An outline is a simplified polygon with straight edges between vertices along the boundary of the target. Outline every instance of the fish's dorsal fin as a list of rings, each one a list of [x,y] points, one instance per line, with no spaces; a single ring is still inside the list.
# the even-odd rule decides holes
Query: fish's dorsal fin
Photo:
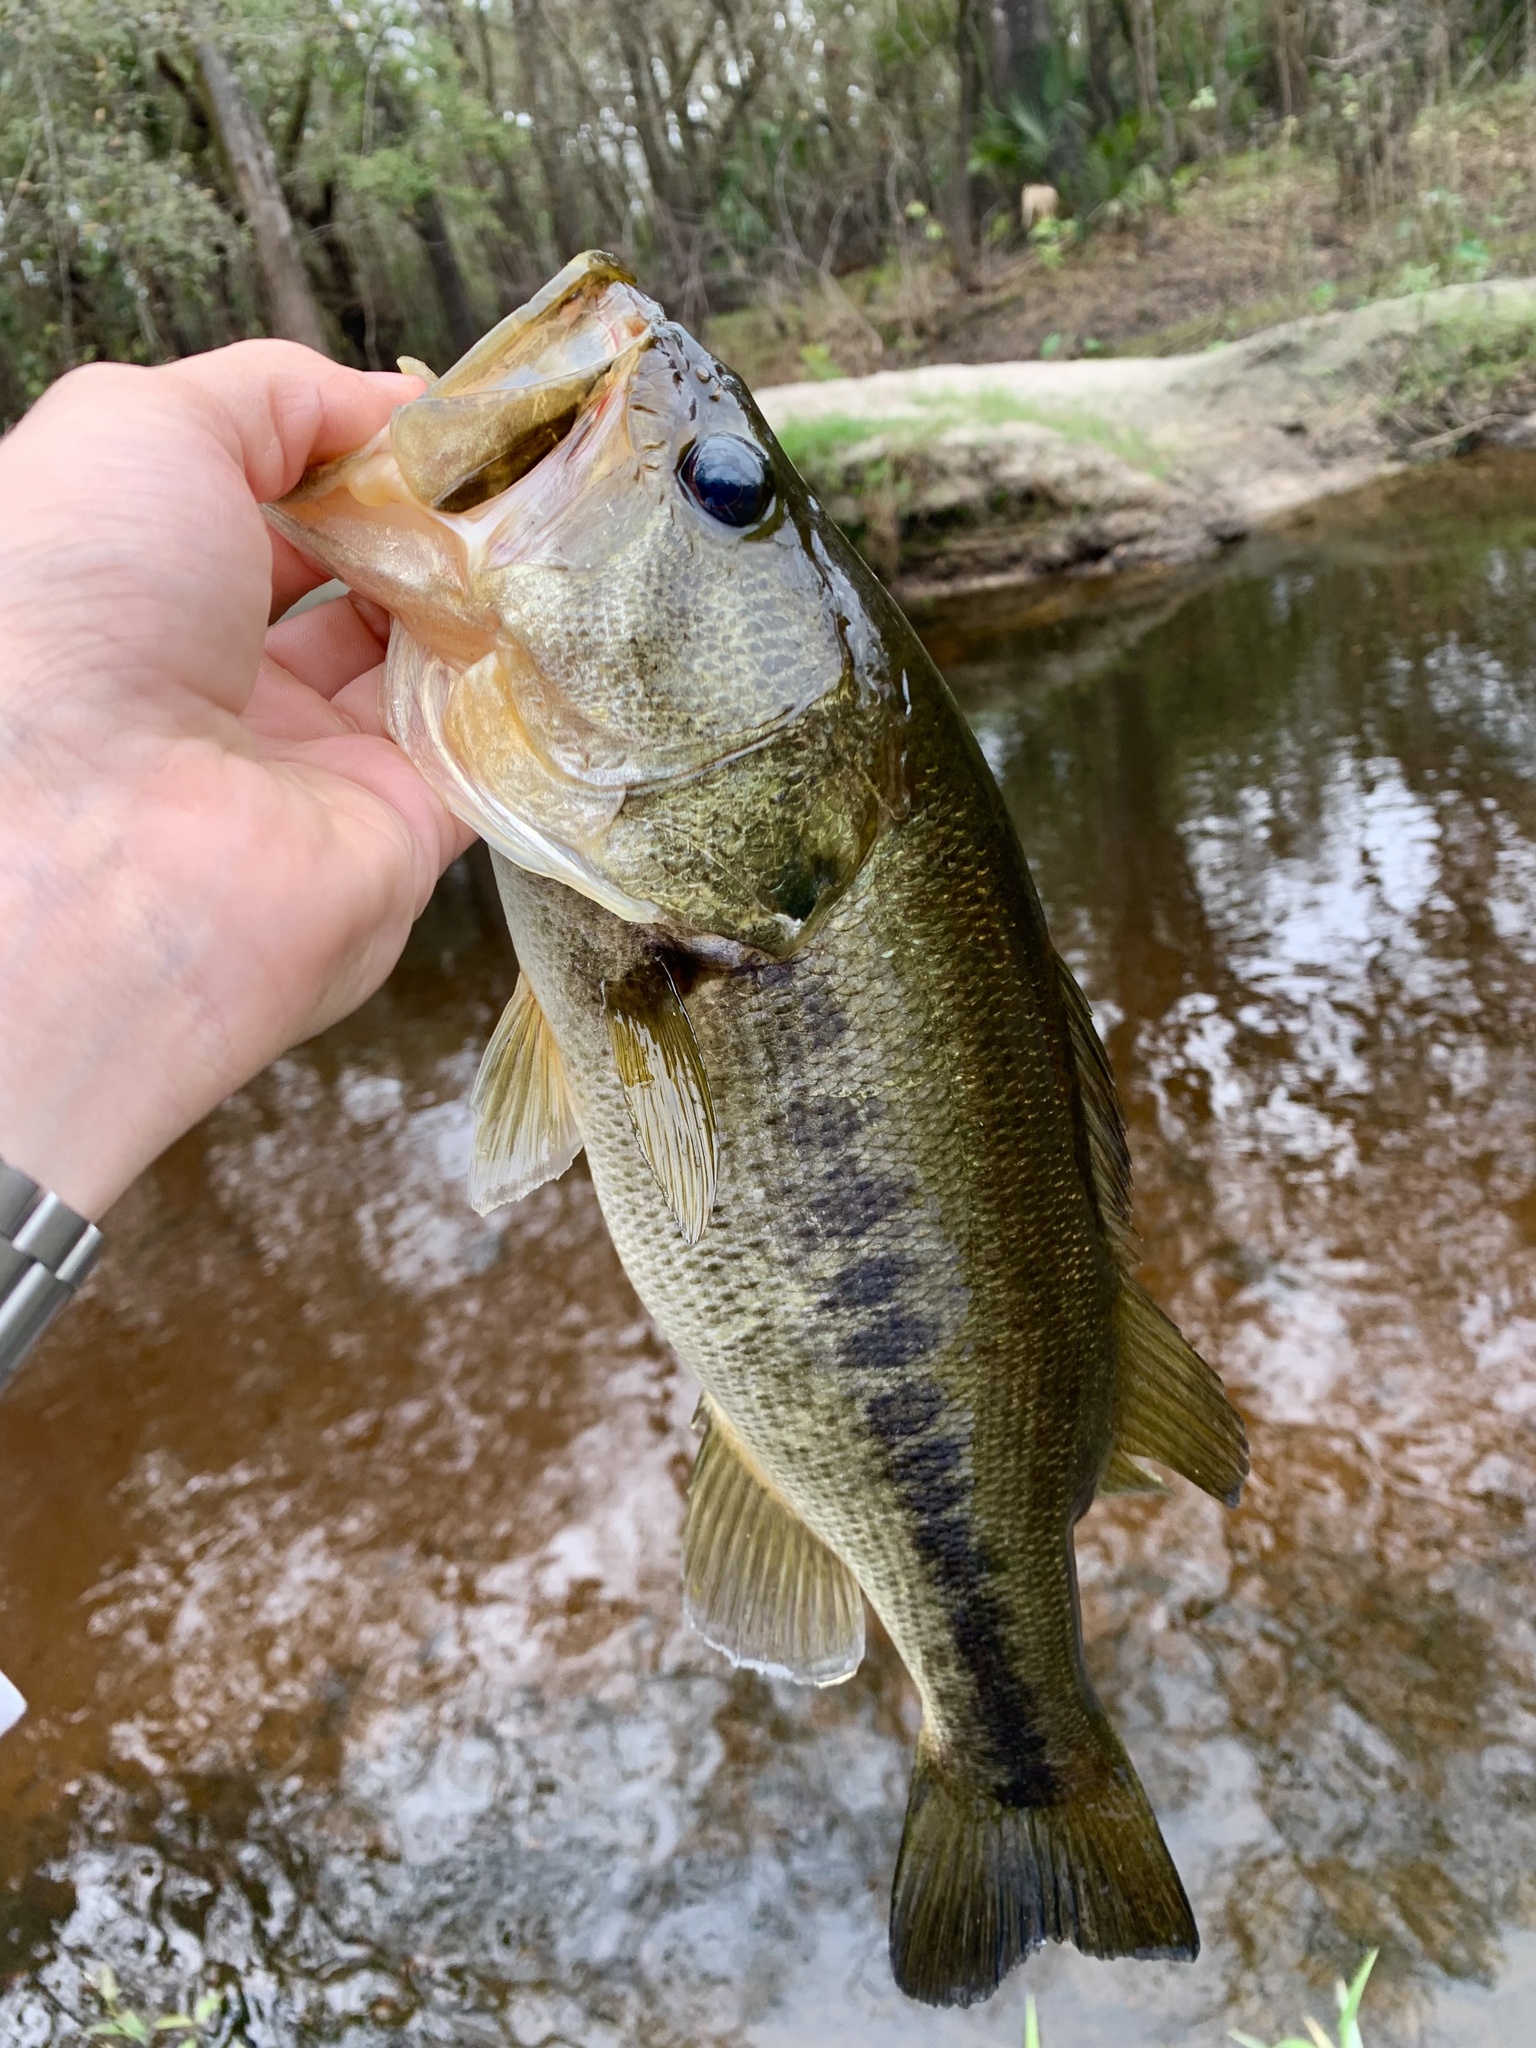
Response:
[[[1096,1492],[1098,1497],[1133,1494],[1167,1494],[1170,1490],[1166,1482],[1127,1453],[1116,1443],[1112,1447],[1098,1481]]]
[[[550,1026],[522,974],[483,1055],[470,1098],[474,1124],[469,1190],[471,1203],[481,1215],[518,1199],[567,1169],[584,1143],[573,1113],[561,1059]]]
[[[1118,1354],[1116,1427],[1112,1457],[1149,1458],[1175,1471],[1227,1505],[1236,1505],[1249,1468],[1247,1434],[1215,1371],[1189,1345],[1173,1323],[1128,1276],[1122,1279],[1114,1315]]]
[[[718,1139],[708,1078],[690,1020],[666,965],[657,959],[619,981],[603,983],[604,1008],[624,1098],[640,1149],[664,1194],[686,1243],[692,1247],[702,1239],[714,1206],[718,1171]]]
[[[829,1687],[851,1677],[862,1661],[865,1644],[864,1604],[860,1588],[849,1569],[813,1534],[757,1471],[737,1438],[706,1395],[699,1410],[705,1432],[691,1478],[683,1542],[684,1611],[698,1633],[737,1664],[806,1684]]]
[[[1058,977],[1068,1026],[1070,1049],[1085,1127],[1093,1187],[1101,1220],[1118,1264],[1127,1269],[1134,1260],[1134,1239],[1131,1221],[1131,1163],[1122,1113],[1107,1052],[1098,1033],[1088,1001],[1067,965],[1057,956]]]

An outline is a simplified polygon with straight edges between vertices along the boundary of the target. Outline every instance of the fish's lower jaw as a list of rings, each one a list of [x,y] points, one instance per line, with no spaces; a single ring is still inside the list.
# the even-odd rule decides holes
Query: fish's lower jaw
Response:
[[[1085,1789],[1051,1806],[1010,1806],[955,1775],[920,1742],[892,1893],[889,1952],[897,1985],[909,1998],[934,2006],[968,2006],[990,1997],[1013,1968],[1047,1940],[1071,1942],[1088,1956],[1193,1961],[1200,1941],[1190,1904],[1136,1774],[1106,1726],[1107,1748]]]

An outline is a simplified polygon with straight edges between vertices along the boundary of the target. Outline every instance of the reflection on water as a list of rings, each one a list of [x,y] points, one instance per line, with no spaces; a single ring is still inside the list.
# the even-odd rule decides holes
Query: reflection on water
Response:
[[[168,2011],[195,1985],[220,1984],[251,2043],[754,2044],[754,2048],[1016,2042],[1025,1979],[969,2015],[905,2007],[888,1984],[883,1925],[915,1713],[888,1647],[848,1687],[816,1695],[730,1671],[681,1626],[676,1568],[692,1397],[622,1280],[582,1172],[485,1222],[464,1201],[468,1083],[512,970],[467,876],[448,881],[389,988],[358,1017],[282,1063],[184,1142],[120,1207],[100,1279],[0,1407],[0,1659],[34,1707],[0,1749],[0,2041],[43,2048],[97,2016],[83,1972],[107,1958],[135,1999]],[[1535,469],[1441,470],[1117,612],[995,623],[957,648],[933,632],[1010,797],[1056,928],[1107,1031],[1133,1123],[1140,1219],[1153,1286],[1226,1373],[1252,1425],[1256,1480],[1235,1516],[1191,1492],[1096,1507],[1079,1541],[1091,1664],[1166,1821],[1207,1937],[1196,1967],[1098,1965],[1055,1951],[1030,1966],[1051,2048],[1199,2042],[1324,2010],[1331,1976],[1380,1943],[1371,2042],[1509,2043],[1536,2007],[1536,567]]]

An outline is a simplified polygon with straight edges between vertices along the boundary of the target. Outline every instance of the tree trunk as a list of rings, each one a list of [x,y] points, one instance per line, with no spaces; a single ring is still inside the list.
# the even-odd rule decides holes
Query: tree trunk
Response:
[[[981,93],[981,29],[977,0],[956,0],[956,52],[958,75],[958,100],[956,136],[957,160],[951,204],[952,253],[956,274],[963,290],[975,289],[976,234],[970,165]]]
[[[1051,48],[1054,41],[1054,29],[1048,0],[1000,0],[998,12],[1001,32],[997,81],[1000,99],[1018,98],[1034,109],[1044,111]]]
[[[1081,19],[1084,65],[1089,111],[1095,128],[1111,127],[1119,117],[1121,109],[1115,92],[1105,25],[1095,0],[1084,0]]]
[[[1156,28],[1153,0],[1131,0],[1138,96],[1138,109],[1143,121],[1148,121],[1160,99],[1160,88],[1157,69]]]
[[[564,131],[550,107],[548,88],[550,69],[547,39],[537,0],[513,0],[512,20],[520,73],[534,116],[532,139],[543,176],[545,201],[553,233],[556,268],[568,261],[581,250],[580,219],[572,180],[562,159],[557,137]]]
[[[480,337],[485,323],[475,314],[461,267],[451,241],[442,209],[435,193],[429,192],[412,207],[412,221],[424,245],[447,323],[450,341],[456,358],[467,352]]]
[[[211,43],[200,39],[194,47],[214,132],[227,165],[241,209],[250,228],[273,332],[328,354],[325,325],[306,270],[270,144],[223,53]]]
[[[1282,118],[1288,122],[1292,119],[1295,111],[1292,87],[1288,16],[1286,0],[1275,0],[1276,59],[1280,93]]]

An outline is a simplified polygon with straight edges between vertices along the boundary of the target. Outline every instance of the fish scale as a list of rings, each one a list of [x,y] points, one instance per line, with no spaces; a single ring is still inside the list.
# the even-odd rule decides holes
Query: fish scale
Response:
[[[867,1597],[919,1689],[924,1717],[891,1902],[891,1962],[903,1990],[929,2003],[973,2003],[1046,1938],[1102,1955],[1193,1956],[1196,1924],[1148,1801],[1084,1674],[1071,1532],[1099,1488],[1155,1490],[1149,1456],[1231,1501],[1247,1472],[1244,1434],[1215,1377],[1132,1280],[1124,1125],[1086,1003],[1055,954],[1013,826],[974,740],[916,636],[788,464],[743,387],[604,256],[581,257],[364,449],[310,478],[271,515],[295,543],[397,614],[385,682],[390,729],[447,802],[488,837],[522,975],[476,1081],[475,1199],[489,1207],[560,1173],[583,1144],[617,1252],[656,1323],[704,1389],[683,1546],[684,1609],[709,1641],[741,1663],[817,1685],[846,1679],[862,1657]]]

